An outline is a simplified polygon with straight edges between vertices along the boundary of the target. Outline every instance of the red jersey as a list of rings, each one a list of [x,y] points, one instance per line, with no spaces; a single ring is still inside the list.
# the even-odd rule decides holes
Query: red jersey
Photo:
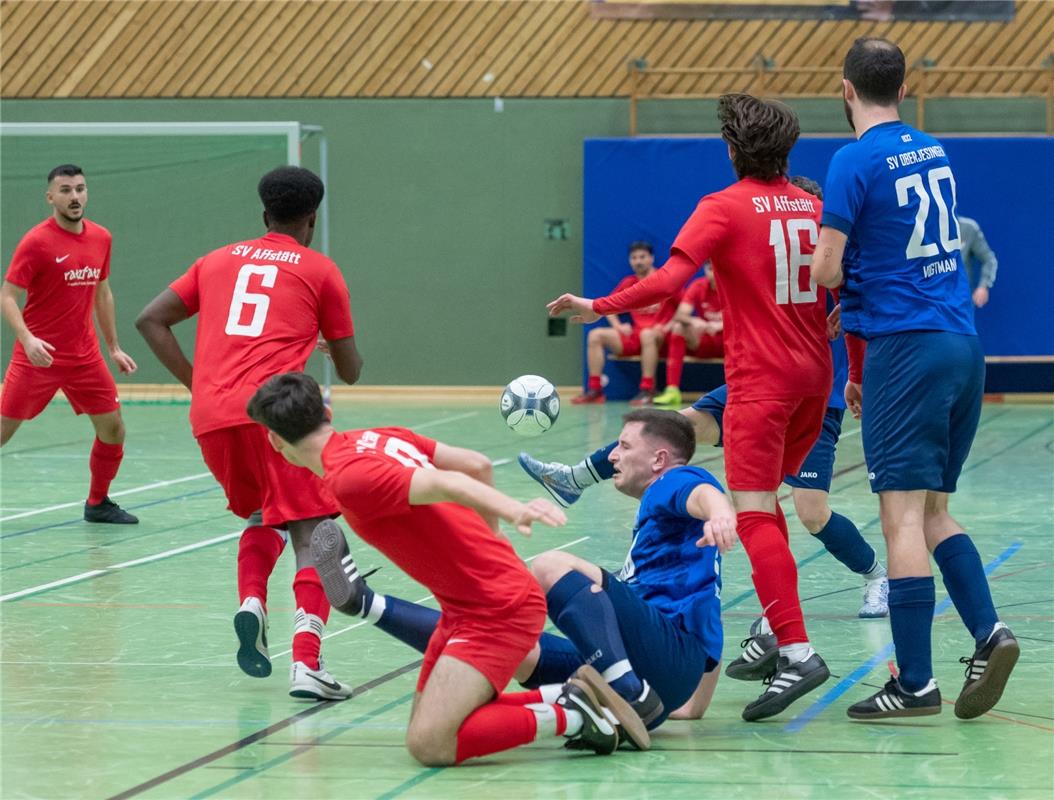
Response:
[[[169,287],[181,298],[190,315],[199,314],[195,350],[190,419],[194,435],[251,422],[245,410],[249,399],[260,385],[276,374],[302,370],[314,350],[319,333],[329,342],[354,335],[348,288],[334,261],[301,245],[288,235],[270,232],[263,237],[222,247],[198,260]]]
[[[722,297],[726,375],[730,400],[774,399],[828,394],[832,376],[830,348],[826,336],[826,291],[811,282],[809,271],[822,209],[818,199],[781,178],[768,182],[748,177],[723,190],[704,197],[676,237],[669,262],[630,290],[594,301],[593,309],[603,315],[649,304],[679,289],[702,263],[711,259]]]
[[[388,557],[393,563],[432,592],[445,613],[496,616],[518,606],[537,583],[508,541],[493,532],[477,512],[457,504],[409,505],[409,485],[416,469],[432,469],[436,442],[404,428],[392,427],[334,433],[323,450],[324,483],[340,504],[345,519],[358,536]]]
[[[720,298],[716,285],[705,276],[693,282],[686,291],[681,302],[692,306],[694,312],[699,318],[709,321],[718,321],[722,319],[721,313]]]
[[[22,313],[29,332],[56,347],[51,353],[54,366],[74,366],[102,358],[92,319],[96,285],[109,277],[112,236],[106,228],[88,220],[83,220],[83,231],[78,235],[62,228],[52,216],[29,230],[17,246],[6,276],[7,281],[27,291],[27,298]],[[11,361],[30,364],[21,343],[16,341]]]
[[[660,301],[644,307],[638,307],[630,311],[633,327],[638,330],[642,330],[656,326],[663,325],[671,320],[675,314],[680,301],[680,292],[675,296],[669,297]],[[614,290],[614,294],[636,285],[642,280],[635,275],[629,275],[621,280]]]

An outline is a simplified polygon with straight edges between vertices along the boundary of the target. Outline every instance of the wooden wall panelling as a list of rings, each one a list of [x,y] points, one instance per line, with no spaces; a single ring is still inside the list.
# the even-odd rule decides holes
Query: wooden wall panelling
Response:
[[[549,3],[549,15],[532,40],[518,46],[516,56],[507,71],[508,76],[507,83],[500,87],[503,94],[509,96],[530,96],[530,86],[538,65],[543,61],[551,43],[559,37],[564,29],[570,29],[584,20],[584,15],[575,3]]]
[[[476,19],[476,24],[458,45],[459,52],[453,53],[448,67],[444,70],[442,78],[430,92],[431,96],[463,96],[473,93],[479,94],[481,89],[485,91],[490,88],[488,83],[483,81],[483,77],[487,70],[482,58],[488,44],[496,38],[501,38],[508,22],[516,11],[515,5],[510,3],[488,3],[487,14],[481,14]],[[458,91],[456,86],[465,80],[475,92]]]

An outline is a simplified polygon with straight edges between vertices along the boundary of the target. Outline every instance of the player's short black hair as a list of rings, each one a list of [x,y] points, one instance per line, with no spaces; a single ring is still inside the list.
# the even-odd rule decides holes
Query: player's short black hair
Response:
[[[904,52],[895,44],[879,37],[859,37],[854,42],[844,60],[843,77],[851,83],[861,100],[872,105],[885,106],[895,106],[898,102],[900,89],[905,80],[906,66]]]
[[[683,415],[677,412],[657,409],[637,409],[623,416],[623,424],[638,422],[643,423],[643,434],[660,439],[669,445],[673,454],[686,463],[693,457],[696,447],[695,431],[691,422]]]
[[[56,166],[49,171],[47,178],[49,185],[57,176],[74,177],[78,175],[84,176],[84,172],[79,166],[68,163]]]
[[[274,376],[262,385],[251,398],[247,406],[247,413],[249,417],[277,434],[291,444],[295,444],[318,429],[327,422],[324,403],[319,385],[311,376],[301,372],[290,372]]]
[[[272,221],[283,224],[296,222],[308,216],[317,210],[324,196],[324,186],[320,178],[308,169],[291,166],[283,166],[266,173],[260,180],[258,187],[258,194],[269,217]]]
[[[628,247],[628,253],[631,254],[638,250],[644,250],[650,254],[654,253],[652,245],[648,242],[643,240],[635,240],[630,243]]]
[[[717,103],[722,139],[733,148],[733,165],[739,178],[753,177],[762,180],[771,180],[787,173],[789,153],[801,133],[797,115],[786,105],[777,101],[763,100],[747,94],[737,93],[722,95]]]
[[[790,176],[789,182],[799,188],[808,193],[813,195],[822,201],[823,199],[823,194],[821,186],[815,181],[805,176]]]

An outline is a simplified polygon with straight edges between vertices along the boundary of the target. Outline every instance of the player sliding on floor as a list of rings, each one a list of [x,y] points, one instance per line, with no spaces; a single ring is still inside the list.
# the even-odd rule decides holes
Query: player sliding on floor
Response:
[[[786,176],[789,153],[800,133],[797,117],[784,105],[736,93],[719,99],[720,130],[739,181],[726,189],[706,196],[678,234],[666,265],[630,289],[596,300],[565,294],[548,305],[551,316],[573,310],[573,320],[585,322],[653,303],[677,292],[709,258],[721,289],[729,396],[724,416],[726,476],[737,514],[737,532],[751,561],[756,592],[778,641],[779,657],[768,688],[742,711],[744,719],[751,721],[776,715],[830,677],[827,666],[809,644],[798,595],[796,566],[788,544],[789,534],[775,494],[785,475],[797,473],[821,431],[833,374],[826,330],[826,293],[809,280],[807,268],[817,232],[821,206],[813,196],[790,184]]]
[[[735,516],[715,477],[702,468],[687,466],[695,447],[691,423],[673,412],[648,409],[626,414],[617,447],[610,455],[617,490],[641,501],[624,567],[617,576],[566,552],[551,550],[535,558],[531,569],[546,594],[549,617],[566,638],[544,633],[514,673],[518,682],[535,691],[520,695],[534,702],[555,702],[565,682],[588,660],[652,730],[674,712],[678,718],[700,718],[706,710],[715,685],[723,638],[720,617],[720,554],[734,542]],[[440,612],[398,598],[376,594],[358,574],[342,541],[316,540],[316,560],[331,602],[338,611],[361,616],[420,652],[426,653],[433,633],[444,625]]]
[[[560,527],[567,519],[562,511],[546,499],[521,504],[472,474],[489,479],[490,465],[482,455],[441,444],[400,427],[338,432],[330,425],[316,381],[300,372],[271,378],[252,398],[247,412],[268,429],[272,445],[293,464],[305,466],[320,477],[340,503],[344,516],[356,533],[433,593],[442,609],[438,624],[428,640],[406,738],[409,753],[426,766],[445,766],[526,744],[543,735],[569,737],[573,746],[611,754],[623,736],[643,749],[650,744],[643,720],[592,667],[583,666],[548,703],[537,693],[501,693],[537,643],[545,621],[546,600],[538,584],[498,528],[499,519],[509,522],[526,535],[534,522]],[[367,599],[370,614],[378,596],[368,597],[339,527],[327,521],[316,530],[312,546],[329,594],[341,609],[356,613]],[[566,602],[603,605],[608,596],[591,592],[592,581],[586,580],[586,598],[579,597],[583,587],[565,584]],[[413,614],[413,605],[391,601],[392,616]]]

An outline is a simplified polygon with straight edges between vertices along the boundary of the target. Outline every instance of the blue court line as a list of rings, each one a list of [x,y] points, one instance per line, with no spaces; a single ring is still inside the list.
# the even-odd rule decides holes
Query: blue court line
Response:
[[[722,612],[737,605],[756,594],[756,590],[752,588],[743,592],[720,607]],[[801,568],[827,553],[826,548],[820,548],[818,551],[796,563],[797,570]]]
[[[245,771],[223,782],[193,795],[190,800],[199,800],[210,797],[276,766],[283,764],[306,751],[366,722],[375,717],[406,703],[414,697],[413,693],[409,693],[356,718],[346,725],[321,735],[255,767],[246,767]]]
[[[391,800],[417,785],[441,772],[445,768],[429,768],[407,780],[390,790],[378,796],[375,800]]]
[[[878,665],[888,658],[894,652],[894,646],[891,642],[844,678],[808,708],[785,725],[784,730],[789,733],[797,732],[823,712],[846,692],[865,677]],[[987,576],[1019,551],[1024,544],[1020,541],[1015,541],[995,559],[985,566],[984,571]],[[949,596],[935,606],[934,619],[944,613],[953,603]]]
[[[220,486],[213,486],[205,489],[131,506],[123,507],[127,510],[136,510],[174,501],[219,490]],[[0,535],[0,540],[18,537],[28,534],[84,522],[83,517],[79,518]]]

